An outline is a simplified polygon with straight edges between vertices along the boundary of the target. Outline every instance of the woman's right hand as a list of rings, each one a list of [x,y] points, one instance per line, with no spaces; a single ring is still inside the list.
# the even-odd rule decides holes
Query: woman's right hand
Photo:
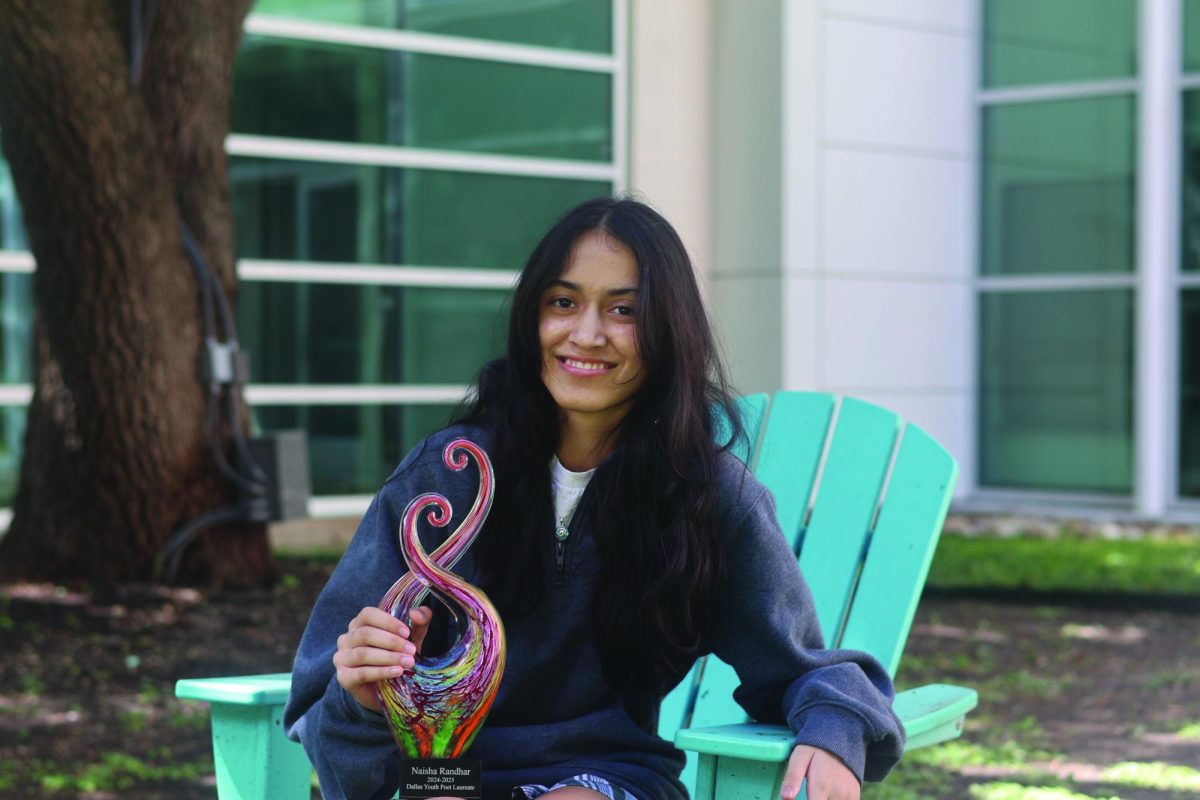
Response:
[[[422,606],[411,611],[412,630],[400,620],[378,607],[364,607],[350,623],[347,632],[337,638],[337,651],[333,658],[338,682],[360,705],[381,714],[382,708],[373,685],[378,681],[397,677],[412,666],[426,634],[432,614],[430,607]]]

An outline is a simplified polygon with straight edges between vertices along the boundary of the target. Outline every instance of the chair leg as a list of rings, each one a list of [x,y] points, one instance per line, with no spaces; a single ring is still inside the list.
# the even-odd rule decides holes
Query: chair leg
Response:
[[[778,800],[785,768],[785,764],[722,756],[701,755],[698,772],[696,800]],[[802,791],[797,800],[805,800],[806,794]]]
[[[219,800],[306,800],[310,796],[312,768],[302,747],[287,738],[283,731],[282,706],[248,706],[220,703],[212,703],[213,750],[217,781],[217,792]]]

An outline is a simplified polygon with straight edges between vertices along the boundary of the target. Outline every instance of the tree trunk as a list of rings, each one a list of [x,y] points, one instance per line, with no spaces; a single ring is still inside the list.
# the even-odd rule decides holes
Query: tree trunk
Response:
[[[207,385],[200,383],[197,366],[203,338],[199,285],[181,245],[180,222],[188,224],[232,301],[236,288],[233,227],[224,143],[229,127],[233,64],[249,0],[189,0],[156,3],[138,84],[130,75],[130,2],[86,0],[0,0],[0,142],[9,161],[37,266],[35,277],[35,387],[28,413],[24,457],[12,524],[0,545],[0,578],[144,580],[151,577],[156,556],[173,531],[200,513],[233,502],[236,488],[219,472],[205,433]],[[180,574],[188,579],[243,586],[263,583],[275,572],[263,523],[211,527],[189,549]]]

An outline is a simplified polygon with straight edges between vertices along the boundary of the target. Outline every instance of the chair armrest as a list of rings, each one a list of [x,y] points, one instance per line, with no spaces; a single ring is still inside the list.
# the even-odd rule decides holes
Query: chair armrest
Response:
[[[176,696],[182,699],[210,702],[214,761],[218,800],[306,800],[310,795],[311,766],[302,747],[286,737],[283,727],[283,711],[290,688],[290,673],[265,675],[181,680],[176,683]]]
[[[972,689],[943,684],[932,684],[896,694],[894,709],[904,725],[907,738],[906,749],[912,750],[960,736],[966,713],[977,706],[977,693]],[[784,726],[755,723],[739,724],[680,730],[674,739],[677,747],[703,754],[757,761],[784,762],[789,758],[793,747],[793,734]]]
[[[199,700],[213,703],[229,703],[237,705],[282,705],[286,702],[290,689],[291,673],[179,680],[176,685],[176,697],[183,699]]]
[[[966,714],[978,705],[978,695],[974,689],[946,684],[931,684],[897,693],[893,707],[903,724],[906,732],[906,750],[913,750],[939,743],[960,736],[962,732]]]

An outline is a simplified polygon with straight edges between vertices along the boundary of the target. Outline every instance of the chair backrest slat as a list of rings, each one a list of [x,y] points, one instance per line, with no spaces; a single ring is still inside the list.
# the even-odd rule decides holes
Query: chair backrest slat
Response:
[[[935,550],[957,472],[955,461],[941,446],[917,426],[909,424],[905,429],[864,565],[859,585],[841,643],[842,647],[864,650],[877,657],[894,676]]]
[[[777,394],[770,408],[766,432],[754,464],[756,477],[770,490],[775,498],[780,525],[793,550],[797,550],[804,531],[804,521],[835,405],[834,399],[830,394],[806,392],[789,392]]]
[[[843,618],[858,580],[862,555],[899,428],[899,417],[876,406],[846,397],[841,403],[832,439],[800,554],[801,569],[813,593],[820,625],[828,646],[837,646]]]

